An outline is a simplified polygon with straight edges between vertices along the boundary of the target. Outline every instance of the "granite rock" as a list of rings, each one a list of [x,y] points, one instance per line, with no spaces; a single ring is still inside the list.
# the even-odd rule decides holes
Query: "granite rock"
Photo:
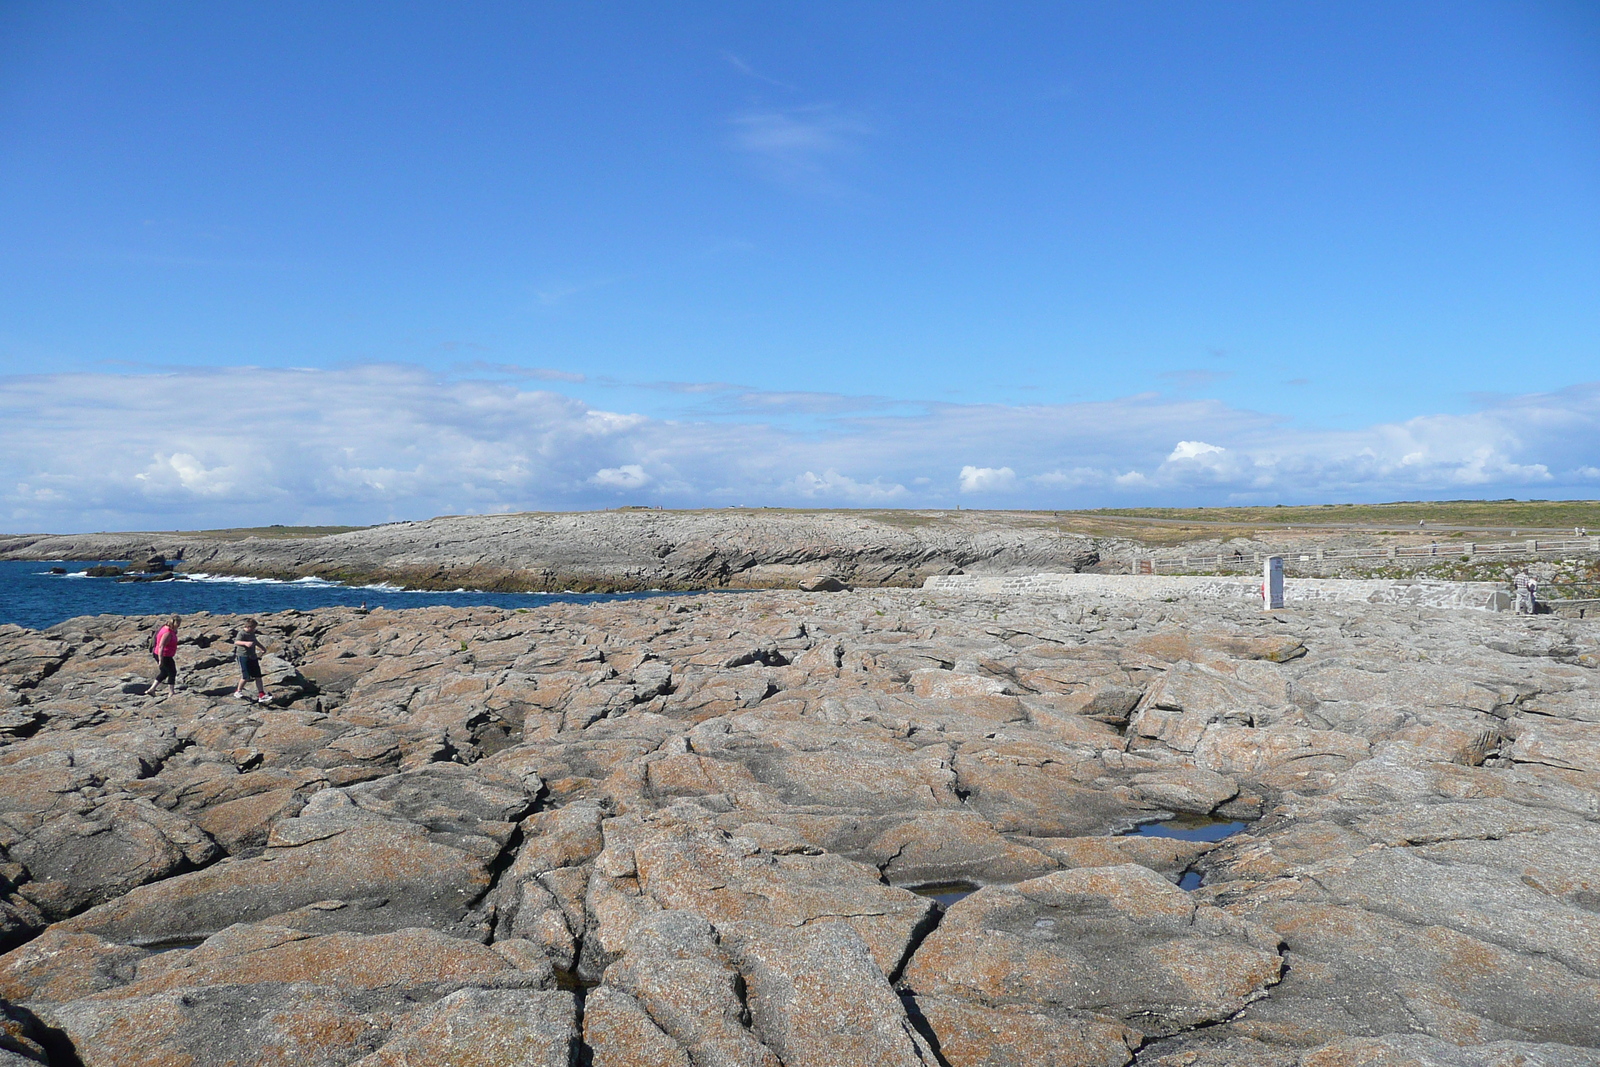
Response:
[[[1589,621],[1352,604],[1262,614],[1241,605],[983,598],[859,588],[949,560],[912,552],[895,568],[861,562],[852,591],[671,597],[544,608],[286,612],[261,619],[272,659],[270,707],[234,701],[226,615],[185,620],[177,696],[144,700],[152,619],[77,618],[42,634],[0,627],[0,710],[26,712],[0,725],[0,976],[11,1059],[96,1064],[591,1062],[598,1065],[1011,1064],[1313,1065],[1595,1063],[1600,982],[1600,792],[1593,761],[1600,642]],[[663,558],[683,573],[752,582],[777,563],[734,564],[719,547],[675,543]],[[1127,834],[1213,831],[1231,819],[1248,825],[1220,841]]]

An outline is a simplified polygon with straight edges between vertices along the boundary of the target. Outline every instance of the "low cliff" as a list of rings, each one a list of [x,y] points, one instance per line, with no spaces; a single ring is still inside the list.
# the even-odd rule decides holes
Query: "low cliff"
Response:
[[[1047,513],[895,512],[799,512],[766,509],[679,512],[648,510],[449,517],[376,526],[327,536],[302,538],[248,537],[240,539],[181,533],[124,533],[0,537],[0,559],[143,559],[153,551],[172,557],[182,550],[184,570],[285,578],[312,576],[354,582],[386,581],[417,588],[473,588],[514,591],[752,588],[791,588],[808,578],[824,574],[859,586],[915,586],[931,575],[969,572],[995,574],[1080,570],[1097,563],[1105,546],[1093,538],[1060,534]]]

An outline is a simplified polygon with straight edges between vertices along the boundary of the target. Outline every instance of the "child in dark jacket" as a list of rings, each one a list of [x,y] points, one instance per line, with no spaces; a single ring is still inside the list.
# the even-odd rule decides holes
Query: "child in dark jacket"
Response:
[[[242,630],[236,634],[232,642],[236,649],[236,656],[242,678],[233,696],[243,699],[250,699],[245,692],[246,686],[253,680],[257,691],[255,699],[261,703],[271,702],[262,679],[259,656],[265,649],[258,633],[256,619],[245,619]]]

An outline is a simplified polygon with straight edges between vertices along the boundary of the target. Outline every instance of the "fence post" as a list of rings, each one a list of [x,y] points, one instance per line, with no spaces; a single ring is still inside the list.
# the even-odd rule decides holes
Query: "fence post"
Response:
[[[1536,555],[1538,551],[1538,541],[1535,539],[1527,541],[1527,547],[1529,552]]]
[[[1275,555],[1267,558],[1263,570],[1262,594],[1263,598],[1263,610],[1280,609],[1284,607],[1284,590],[1283,557]]]
[[[1475,544],[1470,542],[1463,545],[1463,554],[1470,557],[1475,555]]]
[[[1393,545],[1387,546],[1386,557],[1391,560],[1397,558],[1397,548]]]

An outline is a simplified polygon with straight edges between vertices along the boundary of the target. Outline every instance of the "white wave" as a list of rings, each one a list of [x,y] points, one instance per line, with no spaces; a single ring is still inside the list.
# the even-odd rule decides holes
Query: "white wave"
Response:
[[[224,575],[213,575],[202,571],[179,575],[182,580],[212,583],[253,585],[287,585],[291,583],[276,579],[248,576]]]

